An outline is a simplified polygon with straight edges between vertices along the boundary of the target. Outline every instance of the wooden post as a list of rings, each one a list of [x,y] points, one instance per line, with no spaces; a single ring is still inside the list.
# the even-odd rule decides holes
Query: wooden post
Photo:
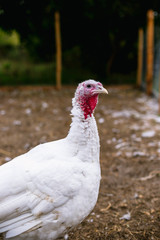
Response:
[[[61,45],[61,41],[60,24],[60,16],[59,12],[55,12],[55,32],[56,48],[56,87],[59,91],[61,88],[61,80],[62,64],[62,56]]]
[[[142,75],[143,59],[143,30],[141,27],[138,32],[138,52],[137,67],[137,86],[140,87],[142,82]]]
[[[148,95],[151,95],[152,91],[153,77],[153,67],[154,49],[154,14],[153,10],[148,10],[147,15],[147,55],[146,73],[146,90]]]

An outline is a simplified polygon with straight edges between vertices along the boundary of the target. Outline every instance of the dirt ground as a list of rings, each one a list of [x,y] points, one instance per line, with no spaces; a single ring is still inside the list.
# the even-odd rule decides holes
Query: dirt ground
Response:
[[[65,235],[65,239],[74,240],[106,240],[155,240],[160,239],[160,137],[160,118],[157,114],[157,99],[147,97],[144,93],[130,87],[118,87],[120,88],[109,87],[109,95],[104,96],[100,96],[98,105],[95,112],[95,116],[97,121],[101,143],[101,160],[102,178],[98,201],[95,208],[85,221],[84,221],[74,230]],[[0,164],[4,163],[12,158],[25,152],[38,144],[66,137],[71,120],[70,116],[71,102],[75,88],[73,87],[65,87],[62,91],[58,92],[52,88],[36,88],[0,89]]]

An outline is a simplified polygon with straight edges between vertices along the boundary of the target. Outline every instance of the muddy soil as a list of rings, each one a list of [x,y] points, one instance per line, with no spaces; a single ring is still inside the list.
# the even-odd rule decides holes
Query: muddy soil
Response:
[[[124,240],[156,240],[160,239],[160,118],[157,114],[158,110],[157,100],[153,98],[147,97],[144,93],[130,87],[110,88],[108,96],[100,96],[99,103],[95,112],[101,143],[101,160],[102,178],[98,201],[95,208],[85,221],[82,222],[75,230],[71,231],[65,235],[65,239],[74,240]],[[59,92],[52,88],[41,88],[4,88],[0,90],[0,164],[3,164],[20,154],[24,153],[38,144],[62,138],[66,136],[71,122],[70,112],[71,106],[71,100],[73,96],[75,87],[66,87]]]

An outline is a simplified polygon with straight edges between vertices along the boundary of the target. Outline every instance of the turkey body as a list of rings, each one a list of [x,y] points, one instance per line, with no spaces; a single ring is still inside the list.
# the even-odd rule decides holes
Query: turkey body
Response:
[[[39,145],[28,152],[16,158],[0,167],[0,232],[4,234],[5,239],[19,240],[23,239],[28,240],[54,240],[62,234],[68,229],[77,225],[92,211],[97,201],[101,176],[99,160],[99,138],[96,123],[92,113],[88,118],[84,118],[83,112],[74,99],[72,113],[72,123],[68,134],[66,138],[60,140]]]

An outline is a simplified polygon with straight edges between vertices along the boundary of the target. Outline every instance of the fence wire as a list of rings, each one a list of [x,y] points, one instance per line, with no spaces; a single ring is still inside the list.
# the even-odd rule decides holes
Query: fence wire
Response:
[[[157,97],[159,97],[159,93],[160,71],[160,14],[156,13],[154,13],[154,53],[153,77],[153,86],[152,90],[153,94]],[[147,33],[147,29],[144,29],[144,35],[143,52],[143,61],[142,78],[142,86],[145,90],[146,88],[146,61],[147,53],[146,55],[147,50],[147,46],[146,42],[147,38],[146,37]]]
[[[156,13],[155,12],[154,25],[154,64],[153,81],[153,93],[157,98],[159,95],[159,88],[160,72],[160,15]]]

